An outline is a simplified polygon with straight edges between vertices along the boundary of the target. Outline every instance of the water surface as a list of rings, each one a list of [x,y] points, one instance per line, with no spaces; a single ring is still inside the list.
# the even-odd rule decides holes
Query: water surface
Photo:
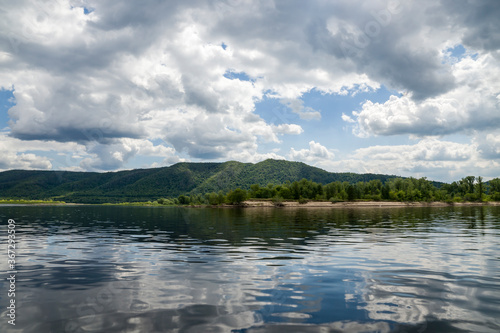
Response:
[[[18,245],[16,293],[17,315],[15,329],[7,323],[7,281],[0,281],[1,332],[336,332],[500,332],[500,207],[393,208],[389,209],[239,209],[83,206],[2,206],[0,210],[0,237],[3,250],[7,242],[7,219],[15,218]],[[0,262],[1,272],[7,272],[7,257],[4,250]]]

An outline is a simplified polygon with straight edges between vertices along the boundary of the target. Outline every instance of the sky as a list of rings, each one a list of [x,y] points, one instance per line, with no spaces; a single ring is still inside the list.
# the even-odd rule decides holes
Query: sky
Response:
[[[128,169],[168,166],[182,161],[201,162],[234,160],[255,163],[269,158],[303,162],[333,172],[381,173],[450,182],[469,175],[483,176],[486,180],[500,176],[500,4],[497,0],[432,0],[413,1],[379,0],[296,1],[290,0],[163,1],[57,0],[17,0],[0,4],[0,170],[19,169],[91,171],[101,172]]]

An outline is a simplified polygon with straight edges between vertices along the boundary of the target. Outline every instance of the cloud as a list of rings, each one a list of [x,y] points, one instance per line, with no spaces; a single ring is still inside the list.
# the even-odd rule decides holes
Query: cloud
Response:
[[[354,118],[357,124],[353,131],[360,136],[407,134],[423,136],[443,135],[457,133],[468,133],[472,131],[488,131],[500,127],[500,84],[497,78],[500,74],[500,65],[499,60],[489,54],[480,56],[474,59],[468,55],[452,66],[454,75],[459,83],[458,87],[440,96],[421,101],[414,101],[410,95],[392,96],[385,103],[374,103],[370,101],[366,101],[359,112],[355,111],[352,118],[343,117],[343,120],[348,122]]]
[[[9,137],[5,132],[0,132],[0,156],[2,156],[0,163],[0,170],[17,169],[51,169],[55,166],[48,157],[36,155],[37,152],[49,152],[54,151],[68,153],[82,152],[83,147],[74,143],[66,143],[35,141],[26,142],[18,139]]]
[[[483,158],[488,159],[500,160],[500,131],[496,130],[491,132],[486,135],[482,135],[478,133],[474,138],[474,142],[478,145],[478,150]]]
[[[306,162],[315,165],[319,163],[319,162],[328,161],[332,160],[335,156],[333,152],[320,144],[314,141],[309,141],[309,149],[296,150],[292,147],[288,155],[291,160]]]
[[[310,120],[314,119],[317,120],[321,119],[321,113],[309,107],[304,107],[304,103],[302,100],[294,99],[282,99],[281,98],[280,103],[290,108],[292,112],[298,114],[301,119]]]
[[[296,124],[279,124],[281,125],[273,126],[276,132],[280,134],[298,135],[304,132],[301,126]]]
[[[9,111],[9,137],[26,142],[46,142],[51,151],[57,151],[60,143],[76,144],[85,152],[67,166],[98,170],[121,169],[137,157],[148,156],[148,149],[159,150],[166,162],[179,159],[220,160],[239,158],[246,161],[278,155],[260,150],[262,142],[280,143],[281,134],[301,134],[307,127],[302,121],[323,119],[320,111],[304,105],[303,96],[312,90],[325,94],[355,95],[359,91],[375,91],[382,86],[400,92],[385,102],[366,101],[357,113],[341,115],[358,136],[406,134],[421,137],[462,133],[473,135],[477,131],[487,135],[500,126],[498,78],[500,74],[498,6],[496,1],[469,2],[433,1],[310,1],[306,2],[266,1],[162,2],[151,0],[139,3],[132,2],[59,0],[51,2],[21,0],[5,4],[0,15],[0,87],[13,88],[16,104]],[[266,116],[256,112],[256,104],[265,98],[279,101],[300,117],[295,124],[270,125]],[[445,52],[458,45],[466,46],[468,54],[454,62],[446,60]],[[306,160],[320,157],[314,145],[305,150],[293,151],[290,156]],[[483,156],[495,154],[482,145]],[[165,149],[152,144],[162,139]],[[315,144],[325,138],[314,136]]]
[[[486,158],[477,143],[459,143],[434,139],[423,139],[412,145],[394,145],[374,146],[358,149],[348,157],[329,163],[326,167],[329,171],[389,174],[402,176],[425,177],[435,180],[452,182],[468,175],[481,175],[487,178],[499,177],[497,171],[500,166],[500,161]]]
[[[119,169],[131,159],[137,155],[146,156],[152,156],[165,157],[161,165],[167,165],[179,162],[183,160],[178,157],[174,148],[161,145],[153,145],[153,143],[147,140],[123,138],[115,140],[106,144],[93,143],[93,145],[87,146],[86,153],[89,157],[81,160],[80,165],[84,170],[112,170]]]
[[[450,142],[433,139],[426,139],[418,142],[418,144],[412,145],[378,146],[372,146],[368,148],[361,148],[357,150],[355,156],[363,160],[371,159],[392,161],[401,159],[409,162],[434,161],[464,161],[469,160],[474,156],[477,147],[475,145]]]
[[[391,1],[370,1],[369,3],[360,1],[351,1],[348,6],[344,3],[338,5],[337,11],[340,15],[332,16],[327,22],[326,26],[322,29],[325,41],[321,46],[334,45],[338,46],[329,50],[338,57],[344,57],[350,61],[355,71],[367,74],[371,79],[380,82],[393,89],[411,91],[413,99],[420,100],[446,93],[457,84],[450,70],[449,65],[442,63],[439,51],[445,41],[456,39],[450,34],[443,34],[444,29],[430,35],[428,29],[432,29],[436,22],[429,20],[430,7],[436,7],[431,10],[447,18],[447,8],[436,6],[430,1],[409,2]]]
[[[355,120],[353,119],[349,116],[344,113],[342,113],[341,119],[346,122],[351,123],[355,123]]]
[[[41,157],[34,154],[23,154],[25,153],[18,154],[9,151],[9,152],[2,151],[2,160],[0,163],[0,169],[6,170],[11,169],[32,169],[37,170],[42,169],[51,169],[52,165],[50,161],[47,157]]]
[[[500,49],[500,22],[496,19],[500,14],[500,7],[496,0],[458,2],[450,0],[441,0],[442,6],[449,9],[450,13],[449,19],[453,28],[459,30],[462,34],[462,42],[466,45],[477,50],[496,51]]]

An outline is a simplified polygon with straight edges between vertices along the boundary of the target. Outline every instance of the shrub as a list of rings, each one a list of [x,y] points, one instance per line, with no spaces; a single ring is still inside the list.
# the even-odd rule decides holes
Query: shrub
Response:
[[[283,202],[283,198],[279,195],[275,195],[272,199],[272,201],[275,207],[282,207],[284,206]]]

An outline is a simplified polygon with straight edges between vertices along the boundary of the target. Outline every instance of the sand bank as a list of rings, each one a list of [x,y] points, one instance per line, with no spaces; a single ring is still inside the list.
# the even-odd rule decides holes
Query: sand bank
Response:
[[[496,206],[500,205],[500,202],[468,202],[454,203],[450,204],[445,202],[407,202],[385,201],[367,201],[339,202],[333,203],[326,201],[310,201],[301,205],[295,201],[283,201],[281,207],[286,208],[360,208],[365,207],[369,208],[371,207],[375,208],[404,207],[436,207],[459,206]],[[248,200],[244,202],[244,207],[275,207],[272,201],[258,200]]]

